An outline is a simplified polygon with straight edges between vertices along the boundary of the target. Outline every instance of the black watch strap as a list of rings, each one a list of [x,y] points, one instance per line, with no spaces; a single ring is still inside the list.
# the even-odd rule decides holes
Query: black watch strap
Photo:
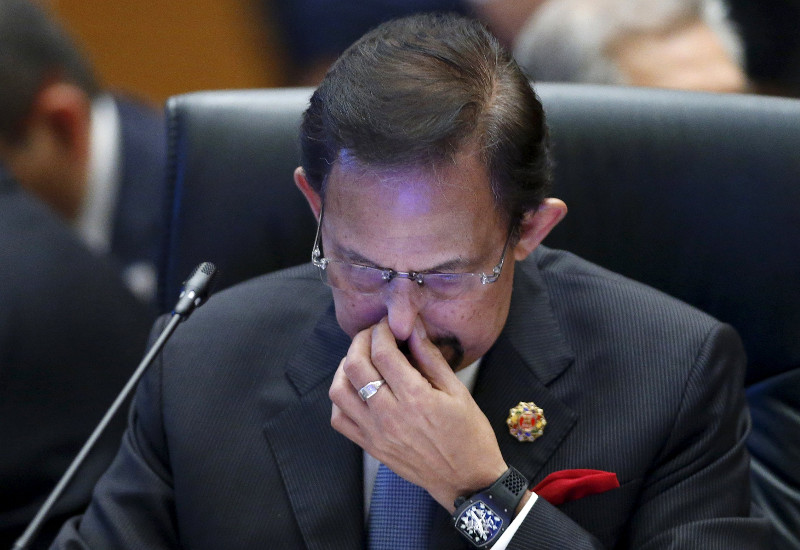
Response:
[[[528,487],[528,480],[517,470],[513,467],[509,467],[486,492],[490,495],[498,505],[503,507],[508,514],[513,518],[517,507]]]
[[[517,508],[528,487],[528,481],[516,468],[510,467],[491,486],[469,497],[458,497],[454,504],[456,508],[453,518],[455,528],[476,548],[490,548],[505,530],[513,519]]]

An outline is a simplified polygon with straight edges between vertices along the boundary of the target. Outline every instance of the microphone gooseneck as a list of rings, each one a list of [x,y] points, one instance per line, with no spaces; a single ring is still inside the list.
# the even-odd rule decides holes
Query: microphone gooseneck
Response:
[[[116,413],[125,401],[155,357],[161,350],[180,322],[188,318],[191,313],[206,301],[210,292],[217,270],[213,263],[204,262],[197,266],[185,282],[177,303],[168,322],[131,377],[106,413],[28,526],[15,543],[12,550],[25,550],[34,539],[46,517]]]

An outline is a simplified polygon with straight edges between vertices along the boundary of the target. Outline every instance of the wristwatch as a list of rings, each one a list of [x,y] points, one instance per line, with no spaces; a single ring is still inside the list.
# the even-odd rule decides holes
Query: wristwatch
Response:
[[[482,549],[490,548],[510,524],[519,503],[528,487],[528,481],[516,468],[510,467],[491,486],[469,497],[460,497],[455,500],[454,505],[456,509],[452,517],[455,527],[475,548]]]

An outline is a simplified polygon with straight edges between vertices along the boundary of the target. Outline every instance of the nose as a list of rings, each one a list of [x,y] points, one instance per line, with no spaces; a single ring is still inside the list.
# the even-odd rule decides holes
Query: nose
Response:
[[[413,330],[415,321],[423,305],[424,298],[416,282],[405,279],[391,281],[385,292],[385,300],[389,325],[395,338],[399,341],[407,341]]]

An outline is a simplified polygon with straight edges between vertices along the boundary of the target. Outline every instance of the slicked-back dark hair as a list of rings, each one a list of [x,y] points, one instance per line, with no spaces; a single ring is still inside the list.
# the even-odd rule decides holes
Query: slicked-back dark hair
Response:
[[[28,115],[38,92],[48,79],[55,78],[71,82],[81,88],[91,97],[98,93],[98,86],[88,61],[66,33],[41,7],[28,0],[0,0],[0,136],[10,141],[17,139],[24,120]]]
[[[446,161],[467,144],[477,144],[489,173],[498,210],[515,226],[526,211],[537,208],[549,190],[551,173],[548,136],[543,109],[529,82],[510,55],[481,23],[465,17],[449,14],[420,14],[387,22],[375,28],[347,49],[331,68],[313,95],[304,116],[301,131],[302,164],[310,184],[323,196],[328,175],[343,149],[363,164],[384,167],[415,166]]]

